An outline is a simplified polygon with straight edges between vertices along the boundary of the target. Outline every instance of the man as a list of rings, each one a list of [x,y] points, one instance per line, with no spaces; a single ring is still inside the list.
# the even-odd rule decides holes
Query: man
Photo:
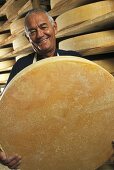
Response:
[[[25,31],[27,39],[28,39],[32,46],[35,52],[29,55],[18,60],[14,66],[12,70],[7,83],[19,72],[23,69],[37,60],[37,61],[47,57],[63,55],[63,56],[67,55],[76,56],[80,56],[79,52],[71,51],[57,50],[56,47],[56,40],[55,36],[57,32],[57,25],[56,23],[51,16],[48,15],[48,13],[42,10],[32,9],[34,10],[29,11],[25,18]]]
[[[36,61],[41,60],[41,59],[53,56],[69,55],[76,56],[80,56],[80,54],[74,51],[70,51],[58,50],[56,48],[56,40],[55,36],[57,32],[57,25],[56,23],[51,16],[49,16],[47,12],[40,10],[32,9],[34,10],[29,11],[25,18],[25,30],[26,36],[32,45],[33,48],[35,52],[34,53],[22,58],[17,61],[12,70],[7,83],[8,84],[13,77],[19,72],[29,65]],[[0,162],[5,165],[9,167],[11,169],[17,169],[19,166],[21,162],[21,156],[16,155],[9,157],[10,156],[6,156],[5,152],[1,149],[0,154]]]
[[[26,15],[25,20],[25,30],[26,36],[32,45],[33,49],[34,49],[35,53],[29,55],[18,60],[14,66],[9,77],[8,82],[19,72],[26,67],[36,61],[45,58],[53,56],[63,55],[67,55],[80,56],[80,54],[74,51],[70,51],[58,50],[56,48],[56,40],[55,36],[57,32],[57,25],[53,18],[48,15],[49,14],[44,11],[40,10],[32,10]],[[21,156],[17,155],[17,154],[13,156],[10,157],[6,155],[6,154],[0,146],[0,162],[5,165],[9,167],[11,169],[18,169],[20,164],[21,164]],[[113,165],[113,161],[112,158],[114,157],[111,157],[109,161],[109,165],[111,162]],[[98,170],[103,170],[102,167]],[[114,146],[114,143],[112,143],[113,144]]]

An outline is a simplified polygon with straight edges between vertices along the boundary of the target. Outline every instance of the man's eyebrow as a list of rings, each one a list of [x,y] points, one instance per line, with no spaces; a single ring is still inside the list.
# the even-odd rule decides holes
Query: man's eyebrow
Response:
[[[40,26],[47,25],[47,23],[41,23]]]
[[[28,32],[29,31],[37,29],[38,26],[35,27],[28,28]],[[39,26],[40,28],[40,26],[49,25],[46,23],[41,23]]]
[[[31,27],[33,28],[28,28],[28,32],[29,31],[37,29],[35,28]]]

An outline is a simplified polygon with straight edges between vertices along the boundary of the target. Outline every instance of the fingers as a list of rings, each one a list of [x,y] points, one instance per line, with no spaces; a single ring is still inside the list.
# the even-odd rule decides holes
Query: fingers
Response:
[[[8,168],[13,169],[18,169],[21,163],[21,156],[20,156],[16,154],[16,155],[10,157],[5,160],[4,161],[4,165],[8,166]]]
[[[13,156],[8,159],[7,166],[11,169],[18,169],[21,163],[21,157],[17,155],[16,155],[14,156]]]
[[[21,156],[17,155],[17,154],[13,156],[9,157],[7,157],[4,151],[0,151],[0,163],[1,163],[6,166],[8,166],[8,168],[13,169],[19,169],[19,167],[21,163]]]
[[[5,161],[7,157],[6,156],[5,152],[2,150],[0,150],[0,163],[4,164]]]
[[[8,157],[4,151],[1,145],[0,146],[0,163],[6,166],[8,166],[8,168],[12,169],[16,169],[14,170],[19,169],[19,167],[21,163],[21,156],[20,156],[16,154],[12,156]]]

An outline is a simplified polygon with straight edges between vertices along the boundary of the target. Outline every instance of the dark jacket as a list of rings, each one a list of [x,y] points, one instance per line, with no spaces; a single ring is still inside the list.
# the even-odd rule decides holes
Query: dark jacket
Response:
[[[7,83],[7,84],[11,81],[14,76],[26,67],[33,63],[33,61],[35,53],[31,53],[33,54],[29,54],[29,55],[19,59],[15,64],[12,69],[8,80]],[[55,54],[56,57],[58,52],[59,56],[81,56],[78,52],[74,51],[69,51],[61,50],[57,50]],[[41,59],[39,56],[37,60],[41,60]]]

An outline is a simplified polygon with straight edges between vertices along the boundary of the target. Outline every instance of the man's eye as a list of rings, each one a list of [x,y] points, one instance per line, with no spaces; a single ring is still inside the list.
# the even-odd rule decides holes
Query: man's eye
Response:
[[[40,28],[45,29],[49,27],[46,25],[42,25],[42,27]]]
[[[29,31],[30,36],[31,35],[34,35],[36,32],[36,30],[33,30]]]

